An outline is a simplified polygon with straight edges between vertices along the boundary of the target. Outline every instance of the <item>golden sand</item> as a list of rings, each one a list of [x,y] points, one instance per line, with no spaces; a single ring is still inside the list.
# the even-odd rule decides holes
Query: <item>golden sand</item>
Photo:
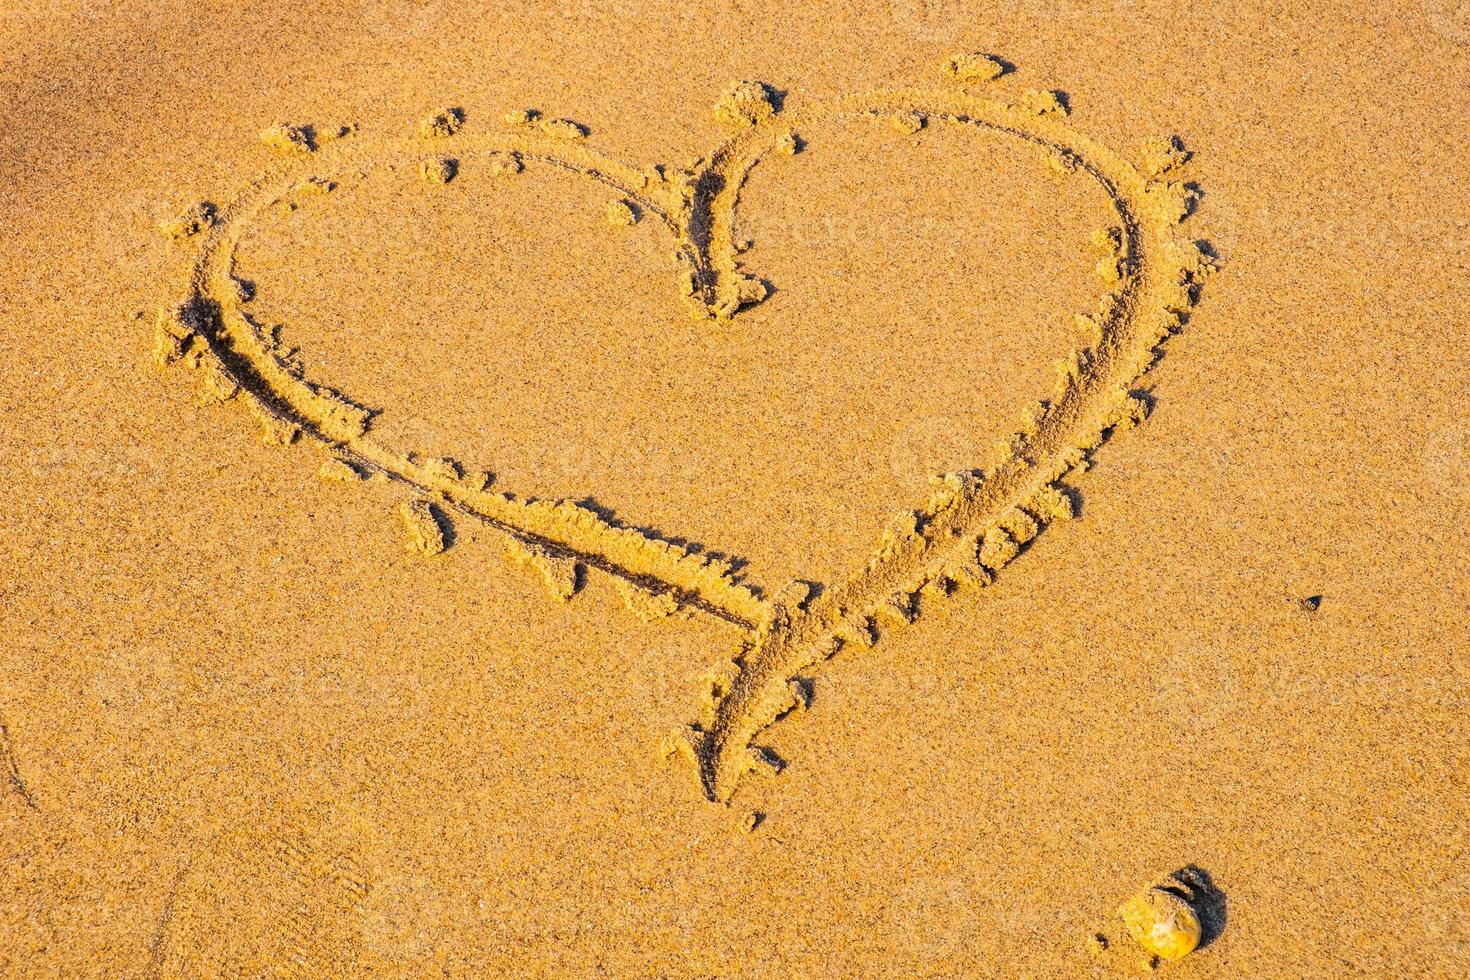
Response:
[[[6,109],[0,307],[7,310],[0,723],[0,976],[433,975],[1454,976],[1467,970],[1465,565],[1453,533],[1470,514],[1463,305],[1462,89],[1469,28],[1450,6],[1167,10],[1020,3],[994,17],[937,4],[495,6],[446,0],[367,0],[314,7],[139,3],[28,5],[0,31]]]

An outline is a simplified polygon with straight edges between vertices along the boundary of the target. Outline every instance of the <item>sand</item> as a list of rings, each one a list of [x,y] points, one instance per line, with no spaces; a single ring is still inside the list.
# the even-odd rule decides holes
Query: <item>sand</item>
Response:
[[[1457,536],[1470,516],[1470,360],[1464,351],[1466,84],[1470,24],[1456,4],[1049,4],[647,2],[519,5],[363,0],[316,5],[22,0],[0,24],[0,420],[0,629],[0,976],[1458,976],[1470,971],[1465,637],[1470,576]],[[1155,963],[1128,932],[1186,880],[1203,943],[1177,961]]]

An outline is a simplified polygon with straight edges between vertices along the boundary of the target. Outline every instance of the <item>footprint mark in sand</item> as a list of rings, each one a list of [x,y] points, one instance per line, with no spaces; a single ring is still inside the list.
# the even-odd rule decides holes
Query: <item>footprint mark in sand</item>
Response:
[[[350,973],[361,938],[364,904],[372,885],[348,846],[317,835],[288,831],[273,833],[230,832],[215,837],[180,870],[166,900],[149,950],[153,976],[248,976],[307,977],[338,976]]]
[[[986,95],[1005,67],[973,54],[945,62],[946,88],[868,92],[786,109],[761,82],[739,82],[716,106],[716,115],[738,132],[707,158],[686,169],[629,166],[596,152],[579,124],[518,109],[497,133],[428,120],[418,139],[379,142],[345,129],[341,139],[284,142],[288,164],[249,185],[234,202],[207,213],[184,237],[201,241],[187,298],[157,320],[155,355],[161,364],[179,360],[203,370],[205,400],[243,399],[261,422],[265,442],[287,444],[302,436],[330,453],[321,475],[346,482],[375,475],[400,483],[416,498],[404,515],[419,551],[438,552],[424,514],[477,520],[506,534],[514,557],[539,576],[555,600],[569,600],[591,568],[613,577],[627,606],[642,619],[656,619],[681,609],[717,617],[746,631],[742,649],[710,674],[701,718],[665,741],[666,751],[688,758],[706,798],[726,804],[751,771],[779,771],[784,763],[757,743],[761,731],[808,702],[811,684],[801,675],[847,646],[866,647],[958,589],[985,586],[1049,524],[1073,515],[1065,482],[1110,434],[1142,422],[1149,405],[1132,387],[1153,364],[1163,341],[1181,326],[1214,264],[1207,250],[1176,231],[1192,210],[1197,193],[1180,176],[1189,156],[1174,139],[1157,140],[1143,148],[1136,163],[1070,127],[1066,101],[1048,90]],[[875,552],[842,581],[823,588],[795,581],[767,596],[743,581],[732,562],[623,526],[571,501],[536,500],[490,489],[490,473],[385,444],[372,434],[372,414],[327,385],[309,380],[299,356],[249,315],[254,288],[235,277],[235,253],[248,227],[304,189],[319,191],[343,175],[405,165],[440,183],[474,167],[512,178],[530,164],[556,167],[607,187],[609,224],[657,221],[675,242],[679,289],[696,317],[724,323],[767,297],[767,284],[743,266],[734,228],[742,186],[767,155],[800,153],[804,128],[831,123],[884,123],[906,133],[944,125],[1034,146],[1046,167],[1097,183],[1112,211],[1095,235],[1104,294],[1095,309],[1078,316],[1079,344],[1058,362],[1053,396],[1024,410],[1022,424],[985,468],[936,477],[930,498],[893,519]]]

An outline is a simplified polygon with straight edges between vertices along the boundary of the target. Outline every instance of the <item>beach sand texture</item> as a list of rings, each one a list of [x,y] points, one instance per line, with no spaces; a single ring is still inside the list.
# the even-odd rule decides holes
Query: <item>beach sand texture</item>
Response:
[[[1051,4],[648,2],[491,5],[438,0],[346,0],[320,5],[21,0],[0,22],[0,355],[0,519],[0,975],[11,976],[1131,976],[1453,976],[1468,972],[1466,559],[1457,537],[1470,515],[1465,107],[1470,21],[1458,4]],[[1194,890],[1203,945],[1176,962],[1156,963],[1130,938],[1118,908],[1155,882]]]

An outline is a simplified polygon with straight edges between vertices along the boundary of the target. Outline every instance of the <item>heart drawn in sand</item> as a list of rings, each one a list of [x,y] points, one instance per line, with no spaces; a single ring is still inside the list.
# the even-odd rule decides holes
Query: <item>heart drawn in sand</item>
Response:
[[[925,605],[966,587],[984,586],[1051,522],[1072,515],[1071,498],[1061,484],[1114,431],[1142,421],[1147,404],[1131,387],[1154,364],[1159,346],[1184,320],[1214,263],[1198,244],[1175,236],[1197,193],[1178,176],[1188,154],[1172,139],[1145,146],[1138,165],[1069,127],[1066,104],[1052,92],[1029,91],[999,98],[981,93],[1005,68],[985,56],[965,55],[945,63],[946,87],[863,93],[786,109],[762,83],[740,82],[715,108],[737,133],[693,169],[634,168],[596,152],[577,123],[513,112],[500,133],[472,132],[452,109],[427,118],[416,138],[375,142],[352,131],[324,135],[283,125],[262,134],[290,160],[217,211],[203,206],[169,231],[201,242],[187,299],[158,317],[154,353],[161,364],[181,360],[204,371],[203,392],[216,401],[239,397],[259,416],[266,442],[288,444],[303,436],[331,453],[322,472],[349,480],[380,474],[413,492],[402,511],[414,545],[430,554],[443,548],[440,518],[475,519],[503,533],[512,553],[541,576],[555,599],[570,599],[589,569],[609,575],[634,613],[650,620],[682,608],[735,623],[746,634],[742,650],[711,672],[700,719],[666,739],[667,752],[688,758],[706,798],[727,804],[748,772],[780,770],[784,763],[755,742],[764,729],[807,702],[811,687],[801,674],[846,646],[871,647],[883,630],[912,621]],[[520,497],[489,488],[489,477],[375,438],[371,412],[306,374],[298,358],[246,311],[254,290],[235,276],[235,256],[243,235],[267,210],[304,190],[330,187],[334,176],[388,163],[415,166],[428,181],[451,181],[462,168],[483,167],[514,174],[528,161],[551,165],[605,185],[618,197],[607,213],[611,222],[646,216],[665,224],[677,242],[678,287],[696,318],[737,322],[741,309],[766,299],[767,285],[743,266],[733,230],[743,183],[769,153],[799,153],[805,127],[874,120],[910,133],[927,126],[959,126],[984,136],[1030,143],[1056,170],[1097,182],[1114,211],[1097,235],[1105,254],[1097,269],[1106,291],[1096,309],[1078,316],[1079,345],[1058,363],[1054,395],[1023,413],[1027,421],[988,468],[936,476],[929,498],[902,512],[882,532],[879,547],[840,582],[821,587],[798,581],[766,594],[746,584],[729,563],[610,521],[578,503]]]

